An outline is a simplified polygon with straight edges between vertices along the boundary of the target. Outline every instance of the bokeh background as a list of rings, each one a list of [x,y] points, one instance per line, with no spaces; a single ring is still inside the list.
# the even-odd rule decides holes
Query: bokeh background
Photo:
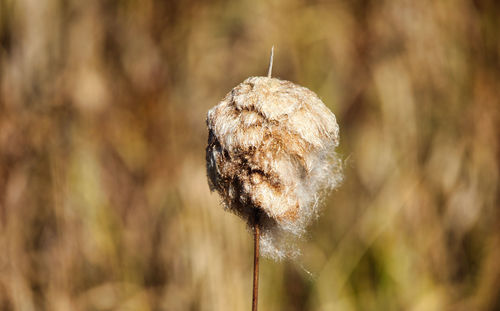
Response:
[[[266,75],[270,46],[276,45],[273,75],[301,84],[316,92],[336,115],[341,129],[340,153],[345,161],[345,183],[327,198],[320,219],[312,225],[302,248],[303,256],[293,261],[261,261],[260,310],[500,310],[500,151],[500,4],[495,0],[349,1],[252,0],[236,1],[154,1],[0,0],[0,310],[249,310],[251,301],[252,237],[242,221],[222,209],[216,194],[209,194],[205,171],[206,111],[247,76]]]

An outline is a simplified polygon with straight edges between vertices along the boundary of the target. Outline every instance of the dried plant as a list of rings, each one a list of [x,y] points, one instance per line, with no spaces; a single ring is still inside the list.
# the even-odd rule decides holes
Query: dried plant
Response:
[[[241,241],[252,237],[238,217],[229,214],[222,221],[218,194],[210,195],[206,180],[206,162],[199,150],[206,147],[207,130],[200,118],[240,81],[242,72],[253,72],[262,49],[272,41],[281,47],[274,74],[312,89],[335,114],[340,127],[342,155],[350,155],[349,165],[342,165],[347,180],[325,205],[308,243],[302,243],[300,263],[315,275],[313,283],[299,270],[268,262],[260,288],[273,289],[259,305],[264,310],[500,310],[500,51],[499,46],[500,1],[314,1],[292,0],[260,1],[22,1],[0,1],[0,286],[0,310],[165,310],[234,311],[248,306],[250,245]]]
[[[335,152],[339,139],[339,128],[334,115],[312,91],[291,82],[269,77],[272,66],[271,60],[268,77],[250,77],[230,91],[221,102],[208,112],[207,123],[209,131],[208,146],[206,150],[207,170],[210,189],[215,190],[221,195],[226,208],[246,220],[250,227],[259,226],[261,233],[261,248],[263,255],[277,259],[294,256],[298,254],[294,241],[303,235],[308,224],[318,213],[320,199],[325,190],[331,189],[338,185],[342,179],[340,162]]]

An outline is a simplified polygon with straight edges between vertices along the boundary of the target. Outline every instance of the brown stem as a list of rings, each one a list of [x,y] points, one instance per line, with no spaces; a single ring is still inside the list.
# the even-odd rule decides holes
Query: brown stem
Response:
[[[254,263],[253,284],[253,288],[252,307],[252,311],[257,311],[258,305],[258,292],[259,270],[259,245],[260,233],[258,221],[256,221],[254,225]]]

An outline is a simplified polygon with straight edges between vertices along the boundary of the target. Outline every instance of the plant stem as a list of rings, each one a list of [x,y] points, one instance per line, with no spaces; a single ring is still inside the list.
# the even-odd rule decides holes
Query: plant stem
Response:
[[[259,270],[259,246],[260,248],[259,242],[260,238],[259,219],[259,210],[254,210],[254,253],[254,259],[253,282],[253,286],[252,307],[252,311],[257,311],[258,307],[258,292]],[[269,63],[268,72],[268,78],[271,78],[272,72],[274,53],[274,44],[271,49],[270,59]]]
[[[258,292],[259,270],[259,245],[260,233],[258,221],[256,221],[254,227],[254,259],[253,282],[253,288],[252,307],[252,311],[257,311],[258,305]]]

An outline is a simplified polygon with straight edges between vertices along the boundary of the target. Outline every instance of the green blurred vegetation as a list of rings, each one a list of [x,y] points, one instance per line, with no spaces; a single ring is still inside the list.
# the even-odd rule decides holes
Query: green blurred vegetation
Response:
[[[500,151],[500,4],[496,1],[469,0],[419,1],[284,1],[126,1],[0,0],[0,310],[249,310],[251,293],[252,240],[243,222],[221,209],[217,195],[209,193],[205,175],[206,111],[247,76],[266,74],[270,46],[275,44],[274,76],[296,82],[316,92],[337,116],[341,129],[341,153],[345,158],[345,183],[326,200],[321,218],[312,227],[298,262],[262,261],[260,308],[266,310],[500,310]]]

